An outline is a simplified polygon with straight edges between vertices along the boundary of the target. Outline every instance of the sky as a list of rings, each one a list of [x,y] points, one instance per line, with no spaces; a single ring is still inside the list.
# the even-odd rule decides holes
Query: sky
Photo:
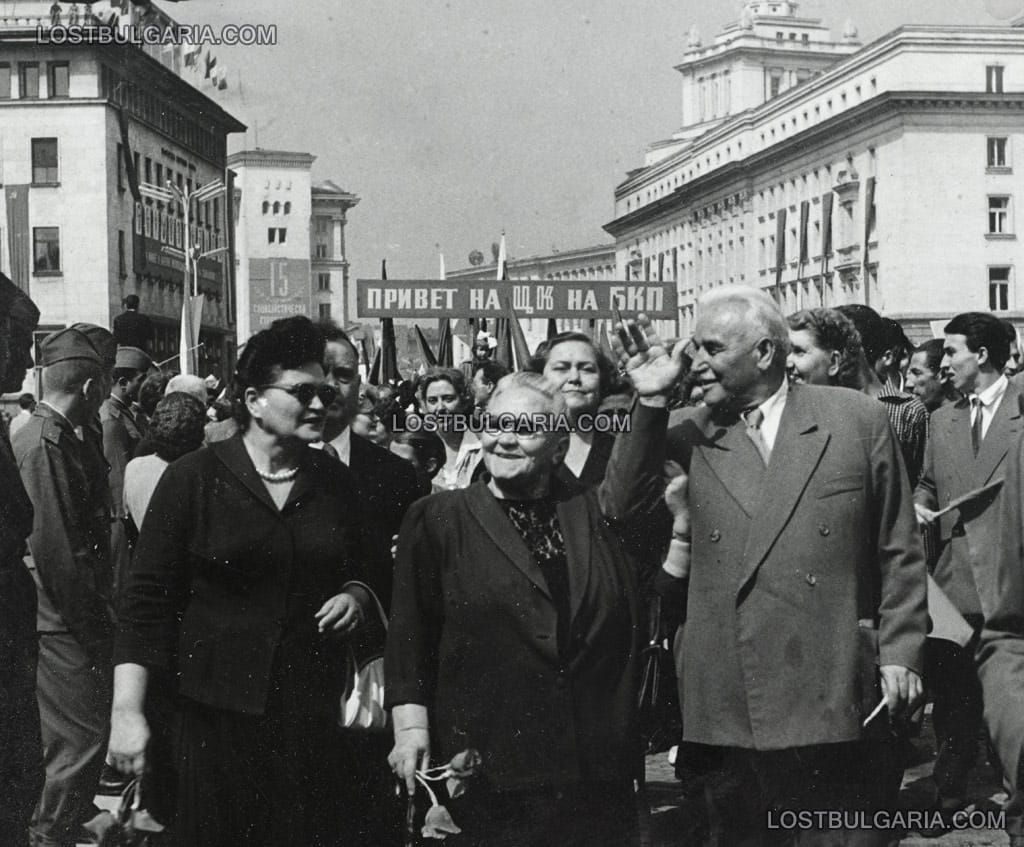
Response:
[[[276,46],[218,47],[213,51],[226,70],[229,87],[214,98],[250,127],[248,133],[229,137],[229,152],[260,147],[313,153],[313,179],[329,179],[362,199],[349,213],[346,238],[352,278],[377,277],[384,258],[391,278],[436,278],[440,248],[449,270],[468,266],[468,253],[477,248],[490,260],[492,243],[505,231],[509,258],[520,258],[611,241],[601,227],[613,217],[614,189],[628,170],[641,166],[646,145],[671,135],[680,125],[680,77],[673,67],[683,59],[690,27],[696,25],[706,45],[725,24],[738,19],[741,2],[708,3],[695,0],[384,0],[191,0],[161,5],[182,22],[277,24]],[[821,18],[837,37],[851,19],[865,44],[904,24],[995,24],[1024,10],[1024,0],[809,0],[800,4],[799,16]]]

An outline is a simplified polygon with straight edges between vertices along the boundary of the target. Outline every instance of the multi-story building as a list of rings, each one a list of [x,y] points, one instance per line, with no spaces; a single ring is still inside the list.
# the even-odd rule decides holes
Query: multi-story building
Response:
[[[355,295],[349,285],[344,233],[347,211],[361,199],[330,182],[312,183],[310,169],[316,157],[308,153],[255,149],[231,154],[227,161],[235,176],[238,315],[237,336],[239,344],[280,317],[299,314],[315,318],[332,318],[345,324],[355,312]]]
[[[653,145],[644,164],[615,189],[615,219],[604,227],[616,239],[617,267],[634,278],[676,281],[683,333],[692,329],[695,300],[704,290],[740,282],[765,288],[788,310],[861,301],[903,321],[917,339],[929,335],[927,322],[966,310],[993,310],[1018,319],[1024,314],[1024,295],[1016,272],[1024,263],[1024,249],[1017,237],[1016,206],[1024,200],[1015,170],[1024,156],[1024,30],[1018,26],[978,27],[903,26],[862,48],[849,22],[840,41],[830,43],[820,22],[797,18],[795,2],[748,1],[741,19],[704,48],[695,32],[679,69],[683,79],[683,128],[668,140]]]
[[[177,354],[182,300],[185,289],[183,251],[188,241],[206,251],[228,246],[229,212],[224,193],[192,206],[191,233],[184,233],[184,211],[179,202],[162,203],[137,194],[140,181],[165,186],[168,181],[186,192],[225,178],[227,134],[245,130],[243,125],[179,75],[181,45],[147,49],[131,44],[93,44],[47,43],[50,2],[19,2],[0,18],[0,153],[5,200],[0,216],[0,267],[39,304],[44,331],[86,320],[109,328],[125,294],[135,293],[155,324],[154,360],[170,359]],[[206,296],[202,318],[200,372],[227,375],[234,361],[234,325],[230,258],[221,252],[198,262],[198,287]],[[149,23],[169,24],[160,12]]]

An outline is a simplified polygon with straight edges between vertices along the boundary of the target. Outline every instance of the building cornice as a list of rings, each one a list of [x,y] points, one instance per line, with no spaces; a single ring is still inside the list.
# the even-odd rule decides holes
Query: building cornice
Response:
[[[707,194],[722,184],[752,177],[767,165],[777,166],[789,156],[799,156],[826,143],[848,136],[884,119],[909,112],[945,112],[951,110],[977,109],[1014,111],[1024,113],[1024,93],[996,94],[960,92],[887,92],[742,159],[727,163],[686,183],[672,192],[604,225],[605,231],[615,237],[635,228],[657,221],[667,214],[692,205],[694,198]]]
[[[828,89],[842,85],[845,80],[881,62],[888,54],[911,47],[961,52],[965,49],[1013,49],[1024,53],[1024,31],[1004,26],[964,28],[914,25],[900,27],[882,36],[856,52],[840,58],[835,65],[819,75],[763,103],[722,122],[698,137],[684,149],[651,166],[633,171],[615,190],[617,200],[658,179],[700,155],[710,147],[742,132],[755,130],[759,124],[768,124],[782,113],[824,94]],[[678,132],[684,132],[689,128],[685,127]]]
[[[287,168],[309,170],[316,159],[314,155],[308,153],[274,150],[263,150],[258,149],[240,151],[230,154],[227,158],[228,167],[262,167]]]

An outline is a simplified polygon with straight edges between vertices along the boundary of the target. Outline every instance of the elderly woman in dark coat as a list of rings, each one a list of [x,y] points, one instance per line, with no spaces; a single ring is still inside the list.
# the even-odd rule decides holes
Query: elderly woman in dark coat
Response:
[[[149,729],[142,711],[150,672],[177,670],[179,714],[177,839],[191,847],[293,844],[314,847],[338,843],[337,823],[327,812],[335,807],[329,757],[343,674],[337,664],[344,652],[329,636],[350,631],[360,621],[366,597],[354,585],[356,489],[345,468],[308,444],[319,439],[335,390],[323,380],[324,342],[318,330],[305,318],[282,319],[249,340],[237,370],[242,423],[239,435],[184,456],[167,468],[153,494],[124,593],[115,653],[115,686],[110,749],[118,768],[142,773]]]
[[[635,836],[633,780],[642,765],[635,715],[639,648],[638,594],[633,566],[599,508],[595,489],[567,497],[554,475],[567,449],[567,433],[534,426],[534,414],[550,420],[566,415],[566,403],[558,389],[539,374],[519,373],[501,379],[488,404],[488,422],[480,436],[488,477],[463,490],[443,492],[416,502],[405,517],[398,543],[395,588],[386,656],[387,699],[394,719],[395,745],[389,759],[395,773],[412,789],[415,771],[432,759],[441,763],[466,747],[478,750],[483,757],[483,775],[451,809],[464,833],[452,845],[629,845]]]

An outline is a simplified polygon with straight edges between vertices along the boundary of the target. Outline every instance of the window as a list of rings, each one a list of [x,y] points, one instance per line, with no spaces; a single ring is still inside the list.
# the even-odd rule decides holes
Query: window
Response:
[[[273,204],[273,214],[278,215],[280,212],[280,202],[275,201]]]
[[[24,99],[34,99],[39,97],[39,63],[20,63],[19,70],[20,97]]]
[[[990,311],[1005,311],[1009,310],[1010,267],[989,267],[989,291]]]
[[[262,213],[265,215],[269,213],[270,205],[268,201],[263,201],[262,206]]]
[[[59,227],[35,227],[33,231],[33,245],[34,269],[35,273],[60,272],[60,266]]]
[[[283,244],[286,242],[286,228],[278,228],[277,232],[278,236],[278,243]]]
[[[318,291],[325,292],[330,291],[330,273],[318,273],[317,277]]]
[[[162,188],[164,187],[163,168],[161,163],[157,162],[155,165],[155,176],[156,174],[155,184]]]
[[[774,70],[770,72],[769,87],[769,97],[774,97],[778,96],[781,90],[782,78],[782,72],[779,70]]]
[[[8,63],[0,63],[0,99],[6,100],[11,98],[11,65]]]
[[[123,149],[122,144],[118,143],[116,146],[116,162],[115,162],[117,178],[116,179],[117,188],[119,192],[124,192],[125,188],[123,176]]]
[[[127,277],[127,272],[125,248],[125,234],[124,230],[118,230],[118,243],[117,247],[118,251],[119,276],[123,279]]]
[[[51,62],[48,66],[48,94],[50,98],[67,98],[69,95],[69,66],[67,62]]]
[[[323,320],[329,320],[331,317],[331,303],[320,303],[318,306],[318,317]]]
[[[801,36],[801,40],[803,44],[809,44],[810,38],[808,33],[803,33]]]
[[[285,215],[290,214],[291,210],[291,203],[289,202],[285,202],[283,207],[283,211]]]
[[[316,244],[315,257],[318,258],[328,258],[327,245],[325,244],[320,243]]]
[[[999,65],[990,65],[986,67],[986,93],[1003,93],[1003,66]]]
[[[987,140],[987,166],[990,168],[1007,168],[1007,143],[1008,139],[1005,137],[989,137]]]
[[[989,201],[988,230],[989,234],[1007,234],[1012,231],[1009,217],[1010,213],[1010,197],[1006,196],[990,196]]]
[[[53,185],[59,182],[58,168],[58,140],[54,138],[38,138],[31,141],[32,168],[32,184],[37,185]]]
[[[153,170],[152,166],[153,164],[151,158],[147,156],[145,159],[145,166],[144,179],[146,183],[152,183]]]
[[[277,232],[276,228],[268,228],[267,233],[268,231],[268,244],[274,244]]]

